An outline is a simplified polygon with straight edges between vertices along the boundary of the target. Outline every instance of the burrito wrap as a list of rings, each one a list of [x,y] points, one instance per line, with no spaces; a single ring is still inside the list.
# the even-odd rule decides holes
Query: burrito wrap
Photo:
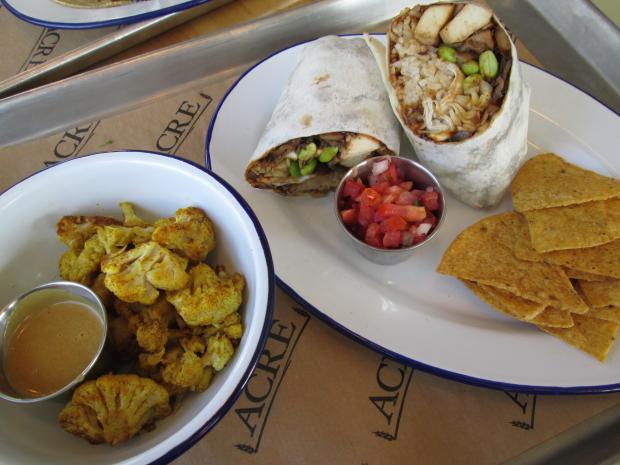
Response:
[[[401,106],[394,88],[390,82],[389,67],[389,55],[386,47],[374,37],[366,36],[367,41],[379,65],[390,99],[393,109],[414,149],[419,160],[436,175],[444,187],[464,203],[477,208],[493,206],[499,202],[525,158],[527,153],[527,136],[530,90],[523,80],[522,72],[514,43],[498,18],[493,15],[494,26],[501,29],[510,43],[511,68],[508,74],[508,85],[499,110],[491,118],[489,123],[464,140],[456,141],[436,142],[417,134],[406,124],[400,111]],[[388,48],[391,42],[388,36]]]
[[[255,187],[272,189],[280,193],[290,195],[308,194],[321,195],[336,187],[340,179],[349,166],[373,154],[398,153],[400,141],[400,129],[391,109],[388,97],[379,71],[372,55],[362,39],[347,39],[335,36],[327,36],[305,45],[298,64],[292,73],[246,169],[246,180]],[[366,139],[357,141],[357,146],[372,146],[373,140],[381,147],[374,153],[366,155],[346,149],[344,139],[340,143],[340,149],[337,157],[329,165],[329,171],[325,166],[312,175],[295,178],[287,176],[274,177],[269,162],[275,163],[281,158],[276,149],[292,141],[306,143],[312,138],[321,135],[332,137],[346,137],[347,142],[358,135],[363,135]]]

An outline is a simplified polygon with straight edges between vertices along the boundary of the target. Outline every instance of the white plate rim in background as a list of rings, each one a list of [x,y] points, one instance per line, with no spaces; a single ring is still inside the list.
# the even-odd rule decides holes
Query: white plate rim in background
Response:
[[[150,0],[124,5],[102,8],[74,8],[62,5],[52,0],[0,0],[14,15],[27,22],[48,28],[71,29],[80,29],[95,28],[129,24],[135,22],[142,21],[178,11],[206,3],[211,0]]]

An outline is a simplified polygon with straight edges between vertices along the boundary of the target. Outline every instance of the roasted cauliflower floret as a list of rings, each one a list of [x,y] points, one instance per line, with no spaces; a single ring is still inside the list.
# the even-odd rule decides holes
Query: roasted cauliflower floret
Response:
[[[222,370],[232,357],[234,353],[234,348],[232,343],[228,337],[221,333],[215,335],[210,337],[207,342],[207,350],[203,358],[204,365],[212,366],[217,371]]]
[[[99,270],[100,262],[106,252],[96,234],[85,241],[81,251],[77,251],[71,248],[63,254],[60,260],[59,267],[60,274],[63,279],[78,282],[85,285],[90,285],[93,281],[95,275]]]
[[[93,281],[92,285],[90,286],[92,291],[97,295],[106,309],[109,310],[111,309],[113,304],[114,296],[105,286],[104,279],[105,281],[105,274],[99,273]]]
[[[213,250],[215,246],[214,232],[212,223],[203,210],[193,207],[188,207],[177,210],[173,218],[162,219],[155,222],[152,239],[161,245],[194,261],[203,261],[211,250]]]
[[[171,291],[184,288],[188,282],[189,277],[185,270],[187,266],[187,259],[179,256],[162,247],[155,242],[152,241],[138,245],[134,249],[105,256],[101,262],[101,270],[106,274],[105,281],[105,286],[120,299],[126,302],[137,302],[147,305],[153,304],[159,295],[159,289]]]
[[[107,254],[115,253],[123,250],[130,244],[138,245],[150,241],[153,229],[152,227],[144,227],[134,226],[132,227],[116,225],[97,227],[97,237],[104,248]]]
[[[119,206],[121,208],[124,219],[123,224],[127,226],[135,226],[144,227],[150,225],[138,216],[135,212],[134,205],[129,202],[120,202]]]
[[[165,354],[165,349],[163,348],[157,352],[151,353],[140,353],[138,357],[138,368],[140,372],[157,381],[161,381],[161,376],[159,372],[159,365],[163,362],[163,358]]]
[[[78,254],[73,249],[69,249],[64,252],[60,259],[59,264],[59,271],[61,278],[65,280],[69,280],[76,260],[77,260]]]
[[[155,352],[165,347],[168,337],[168,328],[175,319],[175,311],[172,305],[162,295],[153,305],[145,307],[139,310],[140,318],[140,323],[136,329],[136,336],[138,344],[145,350],[149,352]]]
[[[162,378],[164,382],[190,390],[199,384],[202,377],[204,367],[200,357],[192,351],[186,351],[179,347],[176,347],[166,353],[164,357],[164,366],[162,370]]]
[[[191,326],[219,324],[229,315],[237,310],[242,302],[243,292],[245,285],[244,277],[238,273],[228,275],[222,267],[218,273],[206,264],[200,263],[189,270],[190,284],[187,288],[167,293],[167,298],[174,306],[185,322]]]
[[[168,391],[153,380],[132,375],[104,375],[96,380],[85,382],[76,389],[69,404],[62,410],[59,416],[60,423],[65,430],[96,444],[105,442],[114,445],[127,441],[141,430],[152,426],[154,422],[169,415],[170,409]]]
[[[165,354],[161,371],[162,382],[173,392],[177,393],[185,391],[202,391],[207,388],[210,383],[213,376],[213,369],[205,364],[200,355],[190,350],[185,350],[181,347],[174,347]]]
[[[106,225],[98,227],[96,232],[101,242],[105,248],[108,255],[119,251],[125,248],[130,244],[137,245],[150,241],[153,231],[153,227],[138,217],[133,210],[133,205],[127,202],[121,202],[120,205],[124,218],[124,224]]]
[[[131,304],[118,300],[115,301],[114,306],[116,313],[122,317],[127,323],[129,332],[134,335],[140,348],[148,352],[157,352],[164,348],[168,340],[168,329],[175,320],[176,312],[170,303],[162,295],[154,304],[147,306],[140,304]]]
[[[205,327],[204,336],[209,337],[219,332],[221,332],[226,335],[229,339],[234,340],[242,339],[243,331],[243,327],[240,316],[238,312],[234,312],[226,317],[221,323],[212,325]]]
[[[58,222],[56,228],[57,234],[60,240],[72,250],[78,252],[82,250],[86,241],[95,234],[98,227],[109,225],[120,225],[121,223],[115,219],[101,216],[63,216]]]
[[[151,232],[140,228],[130,228],[114,225],[113,226],[94,227],[93,235],[84,242],[82,248],[78,250],[71,248],[64,253],[60,260],[59,267],[60,274],[63,279],[74,281],[90,286],[93,282],[93,277],[99,270],[101,260],[106,254],[121,251],[130,243],[138,243],[150,240]]]
[[[181,339],[180,344],[183,349],[187,351],[191,351],[195,353],[202,354],[205,352],[207,347],[204,338],[198,335],[193,335]]]
[[[116,316],[110,316],[108,319],[108,337],[107,341],[116,357],[122,360],[130,360],[134,358],[139,351],[139,348],[134,334],[130,331],[128,323],[124,318]]]

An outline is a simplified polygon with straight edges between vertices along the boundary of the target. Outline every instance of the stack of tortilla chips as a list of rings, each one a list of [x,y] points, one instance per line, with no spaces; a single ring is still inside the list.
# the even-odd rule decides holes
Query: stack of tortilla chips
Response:
[[[485,218],[462,232],[447,249],[437,271],[458,278],[481,299],[502,313],[533,324],[545,331],[604,361],[614,341],[620,322],[620,180],[605,177],[570,164],[555,154],[541,154],[526,162],[512,182],[512,198],[515,211]]]

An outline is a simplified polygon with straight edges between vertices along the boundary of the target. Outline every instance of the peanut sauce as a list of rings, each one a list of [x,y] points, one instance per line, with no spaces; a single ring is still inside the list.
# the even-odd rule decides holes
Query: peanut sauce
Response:
[[[96,355],[103,336],[103,323],[94,311],[85,303],[75,299],[72,295],[67,293],[62,300],[58,300],[58,291],[50,291],[56,294],[56,299],[52,298],[45,300],[43,296],[28,304],[21,314],[25,315],[14,328],[5,345],[4,365],[7,379],[12,388],[21,395],[27,397],[39,397],[55,392],[73,381],[90,363]]]

